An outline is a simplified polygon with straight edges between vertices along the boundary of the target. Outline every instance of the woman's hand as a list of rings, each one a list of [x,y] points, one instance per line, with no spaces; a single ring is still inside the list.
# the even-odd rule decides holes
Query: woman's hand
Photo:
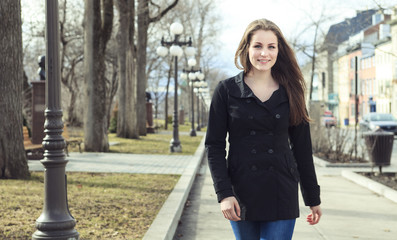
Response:
[[[322,215],[322,213],[320,205],[316,206],[314,206],[310,207],[312,213],[307,216],[307,221],[310,225],[314,225],[318,223],[319,222]]]
[[[241,220],[240,215],[241,212],[240,207],[236,198],[234,197],[228,197],[221,200],[221,210],[223,214],[226,219],[234,221],[238,221]]]

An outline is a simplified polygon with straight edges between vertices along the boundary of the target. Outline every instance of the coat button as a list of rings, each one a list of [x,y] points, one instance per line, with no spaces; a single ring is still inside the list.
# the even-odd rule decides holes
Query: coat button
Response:
[[[281,117],[281,115],[280,114],[276,114],[275,117],[276,119],[280,119]]]
[[[256,132],[252,130],[251,132],[250,130],[250,135],[253,135],[251,136],[256,135]]]
[[[257,171],[257,166],[253,165],[252,164],[251,170],[253,171]]]
[[[252,154],[256,154],[256,149],[252,149],[251,152]]]
[[[247,98],[246,103],[251,103],[251,99],[248,99]]]
[[[273,132],[269,132],[268,135],[273,136],[275,134]]]
[[[293,173],[295,172],[295,169],[294,168],[290,168],[290,172]]]
[[[268,153],[270,154],[274,153],[273,149],[268,149]]]
[[[272,166],[270,166],[268,170],[270,171],[274,171],[274,167]]]
[[[252,120],[254,118],[251,114],[250,116],[249,114],[248,119]]]

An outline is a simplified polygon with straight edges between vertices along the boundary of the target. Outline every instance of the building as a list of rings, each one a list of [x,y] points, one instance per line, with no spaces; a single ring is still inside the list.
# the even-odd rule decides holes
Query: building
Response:
[[[353,125],[358,122],[362,115],[371,111],[370,107],[375,101],[377,111],[397,113],[397,59],[396,55],[397,45],[397,22],[396,11],[392,14],[386,11],[367,10],[357,12],[356,16],[334,25],[330,27],[316,60],[315,75],[313,100],[317,100],[325,110],[331,110],[338,119],[340,126]]]

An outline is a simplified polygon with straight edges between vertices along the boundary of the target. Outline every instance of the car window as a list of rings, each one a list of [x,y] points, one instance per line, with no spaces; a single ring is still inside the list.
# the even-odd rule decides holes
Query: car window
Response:
[[[388,114],[373,114],[375,115],[371,115],[371,121],[393,121],[396,119],[392,116],[394,115]]]

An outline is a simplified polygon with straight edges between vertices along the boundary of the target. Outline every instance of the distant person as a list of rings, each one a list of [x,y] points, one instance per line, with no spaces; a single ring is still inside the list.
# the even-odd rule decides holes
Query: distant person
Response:
[[[271,239],[282,240],[292,239],[296,219],[299,215],[298,196],[298,182],[300,182],[305,205],[310,206],[311,212],[307,217],[307,222],[313,225],[318,223],[322,214],[320,206],[320,188],[317,181],[312,155],[312,148],[309,125],[310,120],[306,110],[304,94],[305,90],[305,83],[294,54],[280,30],[272,21],[260,19],[249,24],[242,38],[235,55],[235,64],[242,72],[235,76],[220,82],[215,89],[210,108],[207,134],[205,143],[208,156],[209,166],[218,200],[224,217],[230,221],[236,239],[247,240]],[[227,135],[230,146],[226,160],[226,139]]]

